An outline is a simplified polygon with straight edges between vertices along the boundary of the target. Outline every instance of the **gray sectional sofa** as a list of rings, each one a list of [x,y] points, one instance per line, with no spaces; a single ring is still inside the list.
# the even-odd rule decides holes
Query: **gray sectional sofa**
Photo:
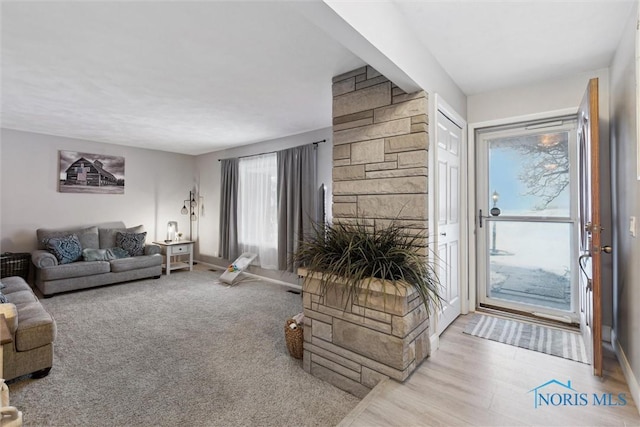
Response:
[[[4,315],[13,341],[2,346],[3,354],[3,373],[4,379],[8,380],[29,374],[34,378],[40,378],[46,376],[52,367],[53,359],[53,344],[56,334],[56,324],[52,316],[47,312],[26,282],[20,276],[1,278],[1,290],[8,302],[0,305],[0,314]]]
[[[149,244],[144,245],[142,254],[137,256],[115,257],[118,253],[117,240],[125,234],[143,233],[143,226],[128,228],[121,221],[93,226],[63,229],[37,229],[38,249],[31,254],[33,263],[35,267],[35,284],[45,297],[58,293],[152,277],[160,277],[162,270],[162,260],[160,246]],[[58,254],[54,255],[48,248],[48,243],[53,239],[60,239],[70,236],[76,236],[86,258],[67,263],[60,263]],[[92,258],[86,257],[88,250]],[[84,259],[100,259],[86,261]]]

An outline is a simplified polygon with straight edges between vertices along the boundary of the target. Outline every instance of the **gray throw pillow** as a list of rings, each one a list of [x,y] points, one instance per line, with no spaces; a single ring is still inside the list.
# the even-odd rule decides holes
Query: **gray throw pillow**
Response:
[[[60,264],[65,264],[77,261],[82,257],[82,248],[78,235],[72,234],[61,237],[54,237],[45,239],[44,244],[45,248],[55,256]]]
[[[125,250],[128,252],[130,256],[139,256],[144,254],[145,241],[147,232],[138,233],[118,232],[116,235],[116,246]]]
[[[83,249],[82,253],[84,261],[109,261],[111,260],[129,257],[129,255],[127,251],[121,248],[115,247],[116,248],[102,249],[93,249],[89,248]]]
[[[84,261],[102,261],[106,260],[106,249],[99,249],[85,248],[82,252],[82,256]]]
[[[128,252],[127,251],[123,249],[118,247],[113,247],[115,248],[110,248],[106,250],[107,252],[107,256],[108,260],[126,258],[130,256]],[[143,243],[143,247],[144,249],[144,245]]]

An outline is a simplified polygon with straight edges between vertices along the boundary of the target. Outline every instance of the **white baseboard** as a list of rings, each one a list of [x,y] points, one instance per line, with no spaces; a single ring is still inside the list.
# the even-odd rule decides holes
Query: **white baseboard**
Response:
[[[617,339],[615,330],[611,330],[611,341],[613,348],[621,367],[631,394],[640,414],[640,386],[625,354]]]

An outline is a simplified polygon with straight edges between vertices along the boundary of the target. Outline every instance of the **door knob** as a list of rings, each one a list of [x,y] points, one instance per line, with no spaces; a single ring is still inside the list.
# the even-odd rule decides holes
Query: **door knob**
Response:
[[[606,245],[601,247],[602,252],[609,254],[611,254],[613,251],[612,247],[608,245]]]
[[[446,232],[443,232],[439,234],[442,236],[446,236],[447,235]]]

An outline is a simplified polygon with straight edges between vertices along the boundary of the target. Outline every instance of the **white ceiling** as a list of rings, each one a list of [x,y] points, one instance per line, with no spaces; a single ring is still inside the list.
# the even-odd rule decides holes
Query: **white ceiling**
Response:
[[[283,2],[6,2],[2,3],[2,127],[189,154],[198,154],[331,126],[331,77],[363,65],[362,61]],[[634,1],[436,1],[412,2],[397,0],[397,6],[406,18],[408,31],[413,31],[467,95],[576,74],[608,66]],[[353,4],[366,12],[366,0]]]
[[[86,2],[2,2],[2,127],[189,154],[198,154],[331,126],[331,77],[362,66],[363,62],[328,36],[297,16],[284,2],[264,2]]]
[[[560,1],[556,0],[518,1],[413,1],[395,0],[397,6],[418,38],[432,53],[465,94],[471,95],[524,84],[565,77],[609,66],[635,0],[578,0]]]

